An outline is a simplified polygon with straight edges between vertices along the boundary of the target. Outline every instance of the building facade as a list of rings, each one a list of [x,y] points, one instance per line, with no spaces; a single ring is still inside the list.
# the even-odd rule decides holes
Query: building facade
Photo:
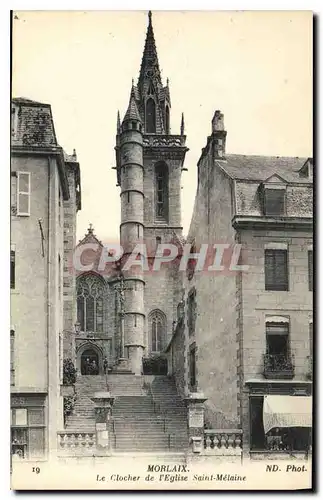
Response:
[[[11,161],[11,327],[10,332],[11,354],[11,404],[12,450],[13,456],[32,460],[46,458],[48,450],[56,449],[57,431],[63,424],[63,401],[60,395],[60,386],[62,382],[63,338],[63,320],[64,298],[63,293],[65,208],[72,205],[76,195],[80,197],[76,176],[70,172],[80,171],[75,157],[67,156],[57,142],[50,105],[16,97],[12,100]],[[70,245],[74,246],[76,241],[71,241]],[[72,210],[77,211],[77,203]]]
[[[179,306],[180,313],[173,338],[168,347],[169,362],[183,392],[202,391],[205,397],[205,418],[207,427],[215,429],[239,429],[243,435],[244,452],[255,458],[268,451],[291,449],[301,451],[308,450],[310,439],[313,340],[312,335],[313,246],[313,162],[311,158],[268,157],[227,154],[225,149],[226,135],[222,114],[216,110],[212,123],[212,131],[198,163],[198,184],[194,210],[188,237],[192,253],[200,251],[204,243],[211,249],[215,244],[220,255],[217,270],[210,270],[214,263],[214,256],[202,269],[198,268],[198,257],[193,260],[186,276],[184,301]]]

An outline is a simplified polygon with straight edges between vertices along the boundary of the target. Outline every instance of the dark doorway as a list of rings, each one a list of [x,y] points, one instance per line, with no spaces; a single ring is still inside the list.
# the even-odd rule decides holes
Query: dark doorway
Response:
[[[81,374],[84,375],[98,375],[99,373],[99,357],[96,351],[92,349],[87,349],[82,353],[81,358]]]
[[[143,374],[146,375],[167,375],[167,359],[162,357],[157,356],[155,357],[147,358],[143,358]]]
[[[263,422],[263,396],[261,397],[250,397],[250,413],[251,429],[250,427],[251,435],[251,449],[256,450],[265,450],[265,436]]]

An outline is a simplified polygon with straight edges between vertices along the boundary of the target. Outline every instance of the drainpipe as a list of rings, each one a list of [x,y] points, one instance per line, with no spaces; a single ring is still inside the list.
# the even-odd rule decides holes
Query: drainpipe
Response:
[[[46,340],[47,348],[47,409],[47,452],[49,455],[49,444],[50,440],[49,433],[49,427],[50,423],[49,414],[49,401],[50,391],[49,387],[50,377],[50,370],[49,366],[50,362],[49,343],[50,335],[50,313],[51,315],[50,306],[50,288],[51,284],[50,265],[51,243],[50,239],[51,229],[51,220],[50,213],[51,199],[50,178],[51,170],[50,157],[48,157],[48,203],[47,208],[48,212],[47,223],[47,260],[46,264],[47,268],[47,336]]]

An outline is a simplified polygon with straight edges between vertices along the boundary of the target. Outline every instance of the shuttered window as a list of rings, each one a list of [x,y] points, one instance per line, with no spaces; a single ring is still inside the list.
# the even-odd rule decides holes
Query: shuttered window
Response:
[[[287,254],[287,250],[267,249],[265,252],[265,290],[272,291],[288,291],[288,269]]]
[[[30,172],[17,172],[17,215],[22,216],[30,216]]]
[[[309,290],[312,291],[313,289],[313,252],[312,250],[308,250],[308,276]]]
[[[265,194],[264,207],[265,215],[274,216],[285,216],[285,189],[265,189]]]

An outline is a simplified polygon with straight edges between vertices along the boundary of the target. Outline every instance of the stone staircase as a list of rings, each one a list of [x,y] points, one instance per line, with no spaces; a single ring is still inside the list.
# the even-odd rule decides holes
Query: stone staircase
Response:
[[[178,394],[173,380],[166,376],[136,376],[129,374],[110,374],[106,376],[79,376],[75,385],[77,397],[73,413],[67,418],[66,429],[72,431],[95,430],[95,421],[94,404],[90,398],[96,392],[109,391],[115,399],[112,411],[112,427],[113,433],[112,442],[116,452],[154,452],[185,451],[188,446],[187,417],[187,410]]]

